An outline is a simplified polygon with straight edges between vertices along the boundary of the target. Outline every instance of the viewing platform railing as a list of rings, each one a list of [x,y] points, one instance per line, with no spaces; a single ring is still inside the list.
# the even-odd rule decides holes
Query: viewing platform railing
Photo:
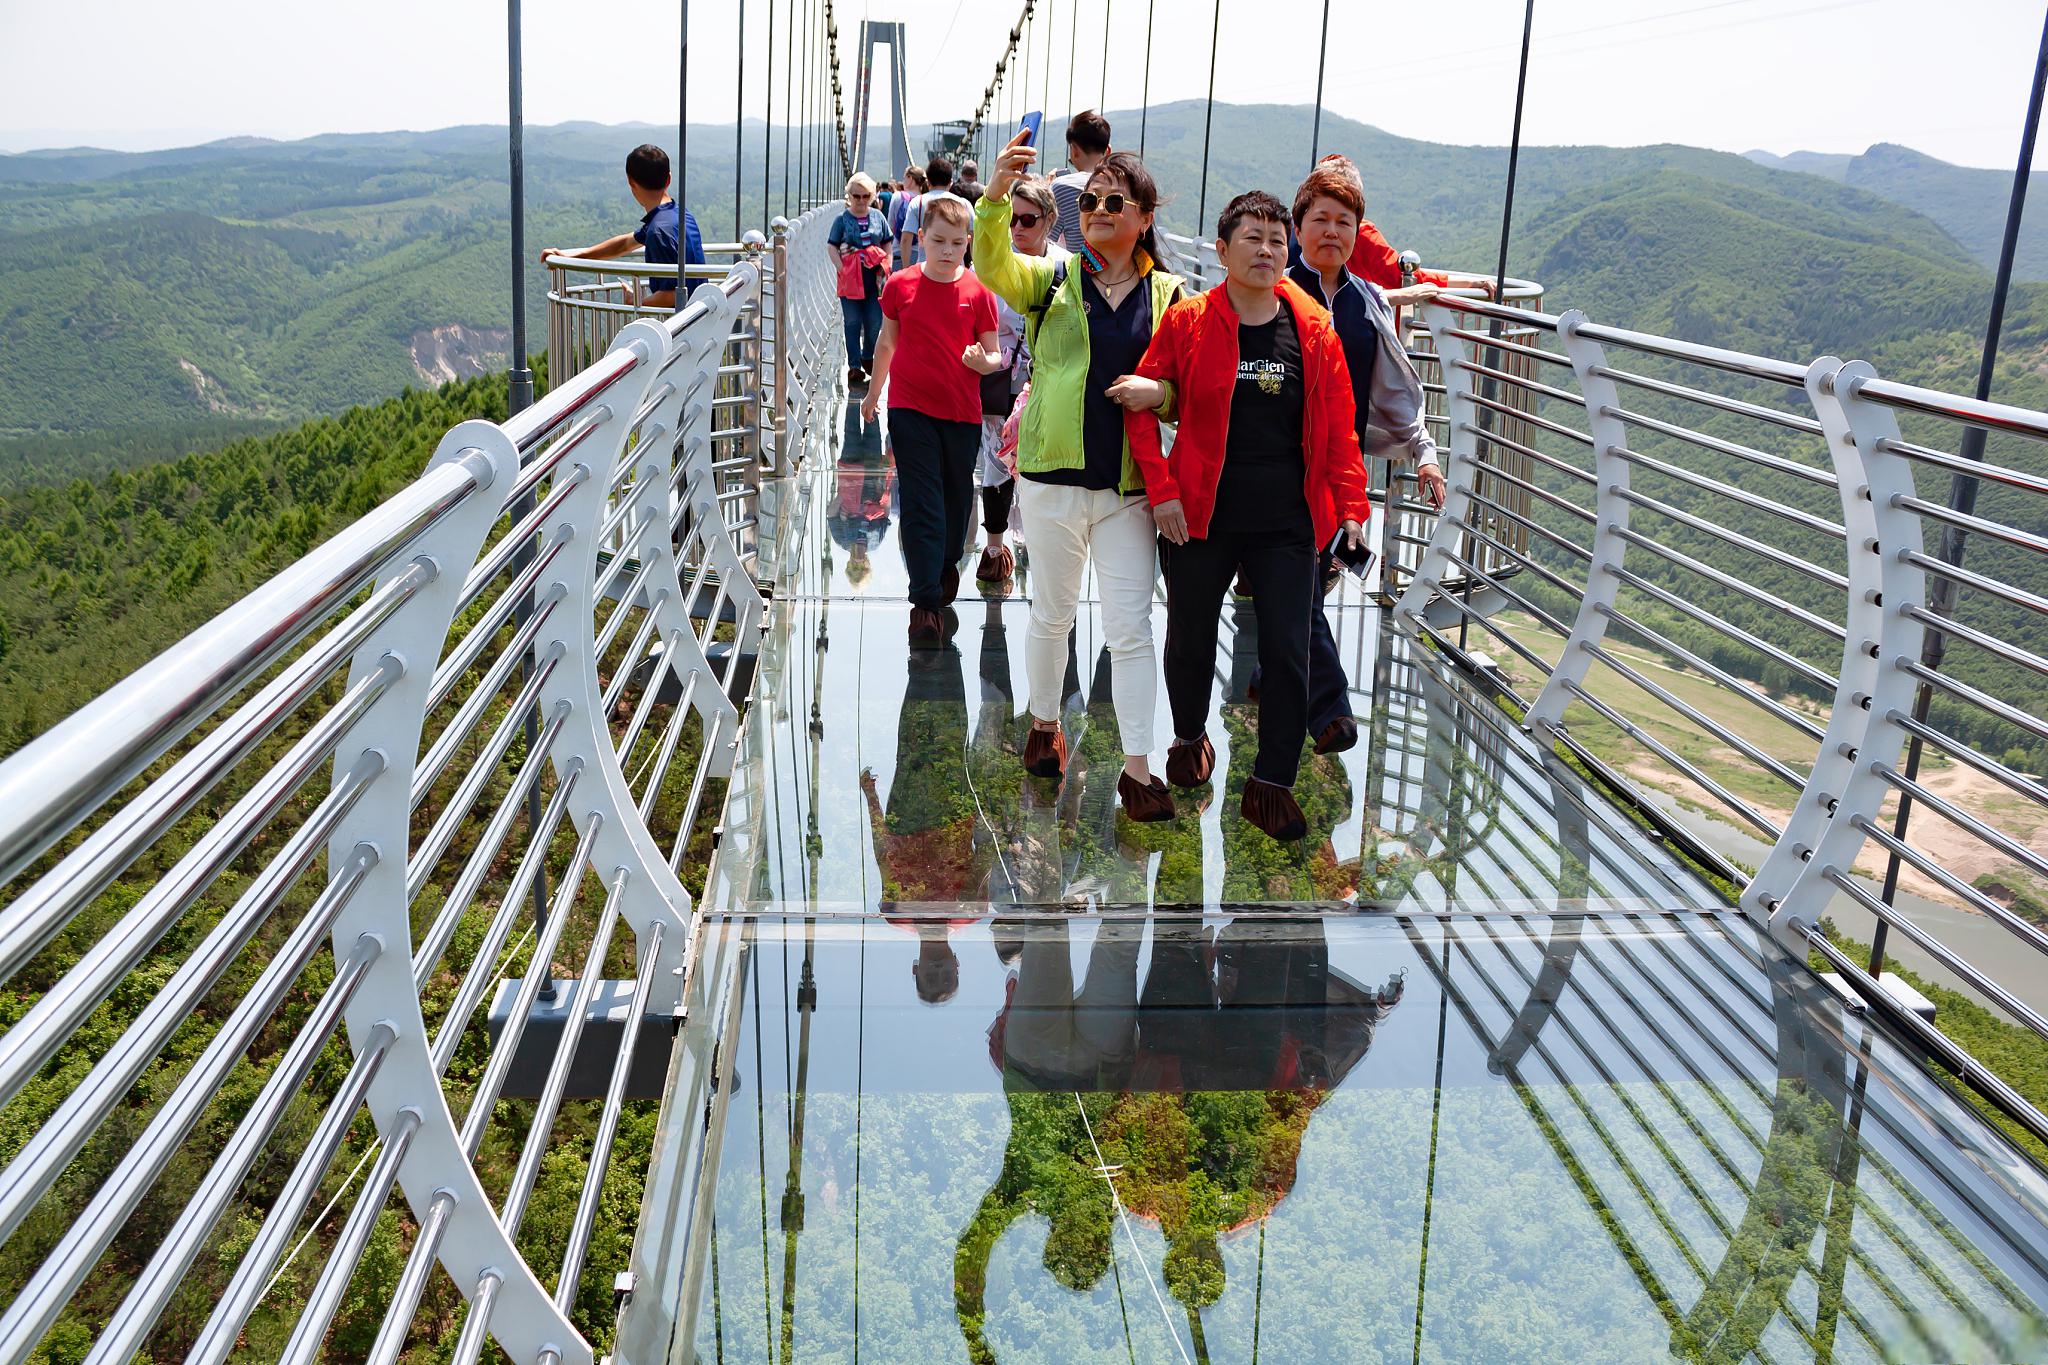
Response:
[[[1377,546],[1385,589],[1396,596],[1405,589],[1421,559],[1437,515],[1417,499],[1415,471],[1404,463],[1369,456],[1368,471],[1373,500],[1384,508]],[[1407,355],[1421,379],[1426,397],[1425,425],[1441,447],[1446,442],[1445,385],[1432,337],[1413,308],[1400,312],[1401,327],[1408,340]],[[1221,282],[1224,274],[1213,243],[1164,230],[1159,235],[1173,258],[1168,265],[1197,288],[1207,289]],[[1493,453],[1502,476],[1483,470],[1478,491],[1516,512],[1527,511],[1527,462],[1512,446],[1504,446]],[[1525,447],[1533,432],[1522,410],[1533,410],[1536,395],[1518,386],[1491,380],[1487,392],[1499,405],[1488,413],[1500,434]],[[1470,544],[1464,557],[1493,578],[1511,577],[1520,570],[1516,559],[1484,542]],[[1540,308],[1545,289],[1537,281],[1508,278],[1502,301],[1513,309],[1532,312]],[[1535,362],[1513,350],[1497,357],[1500,369],[1521,378],[1533,378]],[[1456,569],[1440,584],[1443,590],[1466,596],[1488,590]],[[1502,321],[1501,334],[1505,340],[1527,346],[1533,331],[1518,321]],[[1510,548],[1527,552],[1526,532],[1511,524],[1502,536]]]
[[[595,1238],[640,1057],[687,1028],[701,891],[766,607],[747,559],[770,475],[795,469],[813,409],[840,373],[828,203],[785,226],[673,312],[643,316],[602,298],[601,273],[558,269],[561,350],[544,400],[510,420],[456,426],[418,480],[0,766],[0,972],[11,1002],[0,1044],[0,1106],[19,1141],[0,1168],[0,1243],[33,1272],[0,1311],[0,1360],[23,1359],[63,1321],[94,1365],[147,1350],[175,1304],[182,1359],[318,1359],[372,1245],[384,1248],[381,1327],[350,1358],[394,1362],[419,1323],[454,1324],[456,1361],[476,1362],[490,1338],[520,1365],[592,1361],[587,1327],[615,1311]],[[1913,1010],[1823,924],[1903,940],[2038,1044],[2048,1040],[2048,1004],[2016,975],[2048,950],[2048,930],[1964,866],[2048,880],[2040,836],[2048,720],[2008,699],[2013,678],[2048,676],[2048,657],[2012,640],[2044,614],[2048,416],[1885,381],[1862,362],[1784,362],[1535,311],[1535,293],[1500,305],[1445,295],[1422,309],[1451,495],[1441,518],[1387,520],[1414,553],[1391,617],[1497,695],[1503,720],[1536,736],[1655,837],[1720,878],[1740,910],[1796,951],[1831,961],[1853,993],[2021,1134],[2048,1141],[2039,1103]],[[1941,892],[1997,928],[2001,952],[1967,952],[1902,905],[1914,885]],[[1699,812],[1723,811],[1756,849],[1754,864],[1718,849]],[[576,1198],[531,1218],[543,1171],[573,1173]],[[303,1260],[293,1242],[322,1191],[349,1209],[333,1229],[316,1217]],[[232,1266],[218,1295],[196,1303],[188,1278],[199,1264]],[[408,1244],[379,1219],[397,1190],[419,1230]],[[596,1079],[573,1066],[597,1027],[612,1058]],[[1954,453],[1970,425],[1992,433],[1983,462]],[[514,1174],[487,1189],[478,1155],[488,1147]],[[118,1238],[133,1279],[103,1271]]]
[[[0,1104],[32,1130],[0,1169],[0,1241],[31,1249],[36,1271],[0,1312],[0,1360],[21,1360],[56,1325],[133,1216],[154,1206],[146,1267],[89,1327],[90,1361],[126,1362],[143,1350],[172,1302],[194,1327],[181,1359],[218,1362],[247,1349],[252,1311],[278,1294],[289,1331],[254,1348],[291,1362],[317,1360],[394,1188],[419,1224],[366,1360],[397,1360],[438,1263],[469,1302],[453,1358],[474,1363],[490,1338],[519,1362],[590,1363],[593,1351],[570,1315],[609,1312],[612,1288],[584,1274],[642,1033],[671,1025],[693,961],[693,896],[740,726],[748,655],[764,609],[741,555],[764,468],[734,427],[714,422],[725,383],[776,459],[782,433],[801,428],[839,320],[826,292],[763,286],[766,254],[754,252],[669,315],[628,318],[585,363],[553,372],[547,396],[507,422],[468,421],[449,432],[418,481],[0,766],[0,878],[19,880],[0,907],[0,974],[23,1004],[0,1039]],[[346,1219],[302,1262],[292,1244],[310,1204],[354,1158]],[[614,1003],[616,1060],[595,1084],[570,1072],[592,1002]],[[195,1304],[184,1283],[239,1219],[246,1241],[216,1302]],[[525,1226],[540,1173],[578,1168],[581,1197],[538,1236]],[[477,1157],[487,1143],[518,1151],[509,1188],[486,1190]],[[520,1050],[536,1005],[558,1003],[551,1051]],[[770,364],[727,368],[735,333],[759,347],[766,317]],[[815,212],[777,236],[798,257],[825,229]],[[130,1092],[183,1065],[139,1112]],[[601,1102],[565,1131],[561,1116],[577,1095]],[[820,344],[776,347],[783,328]]]

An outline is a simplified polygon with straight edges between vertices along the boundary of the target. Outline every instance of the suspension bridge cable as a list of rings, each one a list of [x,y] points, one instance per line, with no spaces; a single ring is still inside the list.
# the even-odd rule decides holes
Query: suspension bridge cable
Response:
[[[1324,0],[1322,16],[1315,104],[1312,127],[1311,169],[1319,160],[1320,126],[1323,108],[1330,8],[1329,0]]]
[[[689,68],[688,40],[689,28],[689,0],[681,0],[680,19],[678,130],[677,153],[673,168],[674,197],[686,210],[688,206],[687,168],[688,164],[688,90]]]
[[[1517,84],[1496,276],[1496,300],[1504,294],[1505,275],[1520,145],[1535,0],[1525,0],[1525,15]]]
[[[733,241],[740,240],[743,229],[741,202],[743,168],[744,98],[746,10],[744,0],[735,0],[737,38],[735,126],[735,159],[733,188]]]
[[[775,0],[768,0],[768,29],[765,48],[763,173],[762,224],[765,229],[770,214],[773,137],[773,96],[774,74],[773,64],[775,29]],[[789,4],[793,5],[793,0],[784,0]]]
[[[1147,0],[1144,70],[1141,98],[1140,159],[1145,156],[1147,126],[1149,118],[1149,76],[1151,63],[1155,0]],[[1199,238],[1199,228],[1196,234]]]
[[[1098,112],[1102,112],[1106,105],[1107,79],[1110,45],[1110,23],[1114,0],[1104,0],[1104,16],[1101,81],[1097,104]]]
[[[1221,0],[1215,0],[1212,18],[1212,40],[1208,89],[1205,106],[1205,127],[1196,231],[1195,236],[1198,241],[1206,231],[1206,195],[1209,173],[1217,51],[1220,32],[1220,14]]]
[[[791,165],[793,96],[798,70],[796,63],[796,38],[798,26],[795,9],[796,0],[789,0],[789,20],[785,34],[783,188],[782,199],[784,217],[792,217],[791,194]]]
[[[2048,20],[2045,20],[2010,195],[1975,392],[1978,401],[1988,402],[2012,275],[2048,75]],[[1910,740],[1903,772],[1908,786],[1900,795],[1892,833],[1898,842],[1905,839],[1913,804],[1912,784],[1917,778],[1922,752],[1922,739],[1916,729]],[[1980,484],[1977,477],[1958,472],[1951,475],[1948,508],[1967,517],[1974,512]],[[1928,609],[1938,617],[1950,617],[1955,609],[1958,588],[1953,578],[1936,574],[1928,589]],[[1960,568],[1966,548],[1966,531],[1952,524],[1943,530],[1937,555],[1944,564]],[[1941,668],[1946,652],[1946,631],[1926,631],[1919,661],[1930,673]],[[1958,451],[1964,460],[1982,462],[1987,431],[1977,426],[1965,426]],[[1894,900],[1901,868],[1897,848],[1890,854],[1882,887],[1882,901],[1889,906]],[[1924,677],[1917,689],[1911,716],[1917,725],[1924,725],[1931,707],[1932,686]],[[1873,976],[1881,970],[1888,921],[1880,917],[1868,970]]]
[[[1047,0],[1046,50],[1044,68],[1043,93],[1041,103],[1041,112],[1050,115],[1050,93],[1056,36],[1056,10],[1057,0]]]
[[[1070,123],[1074,112],[1073,100],[1077,62],[1079,30],[1078,21],[1078,0],[1073,0],[1070,10],[1070,46],[1069,79],[1067,90],[1066,119]]]

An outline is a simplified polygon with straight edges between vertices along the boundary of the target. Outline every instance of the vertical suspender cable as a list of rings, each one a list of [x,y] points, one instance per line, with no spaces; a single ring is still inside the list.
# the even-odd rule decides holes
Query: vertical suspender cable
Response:
[[[689,19],[689,0],[682,0],[680,11],[681,31],[679,49],[679,92],[677,152],[673,168],[674,196],[679,206],[679,211],[688,211],[688,135],[687,131],[689,66],[688,45]]]
[[[733,185],[733,240],[738,243],[743,230],[741,207],[742,179],[744,163],[743,150],[744,112],[745,40],[746,16],[745,0],[738,0],[735,6],[737,39],[735,110],[735,161]]]
[[[1320,146],[1320,125],[1323,109],[1330,7],[1329,0],[1324,0],[1322,18],[1315,103],[1312,126],[1311,169],[1318,163]]]
[[[1198,241],[1208,232],[1206,216],[1206,195],[1209,173],[1217,49],[1217,44],[1220,33],[1220,12],[1221,0],[1215,0],[1212,18],[1212,42],[1208,90],[1205,105],[1205,125],[1200,190],[1198,198],[1197,229],[1194,235]]]
[[[1534,0],[1525,0],[1525,19],[1521,47],[1515,107],[1513,119],[1496,278],[1496,299],[1503,297],[1508,247],[1516,182],[1533,19]]]
[[[512,314],[511,364],[508,371],[508,414],[518,414],[533,403],[533,383],[526,345],[523,122],[523,66],[521,0],[508,0],[508,123]],[[529,789],[526,814],[529,832],[538,831],[544,809],[538,782]],[[534,878],[533,906],[536,923],[545,917],[548,900],[544,871]],[[538,710],[530,708],[523,723],[528,751],[537,743],[539,730]],[[510,510],[514,524],[533,511],[537,499],[531,491],[516,501]],[[522,626],[535,610],[535,597],[529,590],[515,606],[515,615]],[[536,553],[532,537],[517,553],[515,564],[521,569],[530,564]],[[530,647],[522,658],[522,679],[530,676],[536,661]]]
[[[1107,73],[1109,62],[1110,40],[1110,23],[1114,0],[1104,0],[1104,19],[1101,81],[1097,104],[1098,112],[1106,112]]]
[[[1074,112],[1073,101],[1078,48],[1079,29],[1078,24],[1078,0],[1074,0],[1070,10],[1070,46],[1069,83],[1067,89],[1066,119],[1070,123]]]
[[[1519,146],[1522,127],[1533,20],[1534,0],[1525,0],[1525,16],[1518,70],[1518,76],[1497,263],[1495,297],[1497,301],[1504,297],[1505,274],[1511,226],[1514,195],[1518,170]],[[1460,614],[1458,646],[1461,651],[1466,647],[1470,618],[1470,610]],[[1468,562],[1477,562],[1477,552],[1473,547],[1468,533],[1465,551]],[[1488,329],[1497,340],[1502,334],[1502,323],[1495,318]],[[1492,397],[1492,386],[1497,382],[1488,377],[1484,382],[1487,387],[1485,396]],[[1471,591],[1468,580],[1467,595]]]
[[[1041,111],[1049,117],[1051,113],[1050,93],[1056,34],[1056,10],[1057,0],[1046,0],[1048,16],[1043,88]]]
[[[792,143],[793,94],[798,70],[795,59],[797,29],[796,0],[790,0],[787,29],[785,36],[784,125],[783,216],[792,217],[790,170]]]
[[[1147,0],[1144,70],[1141,97],[1140,158],[1145,156],[1147,126],[1149,119],[1149,78],[1152,50],[1155,0]],[[1199,237],[1199,228],[1195,235]]]
[[[763,193],[760,211],[764,228],[771,213],[770,185],[773,143],[773,92],[774,76],[773,61],[775,29],[775,0],[768,0],[768,30],[764,54],[764,93]],[[784,0],[792,5],[794,0]]]
[[[2048,20],[2044,22],[2007,212],[1975,392],[1978,401],[1988,401],[2010,285],[2048,74]],[[1929,577],[1928,610],[1944,620],[1956,611],[1957,582],[1938,573]],[[1973,513],[1980,485],[1976,475],[1952,474],[1948,507],[1967,517]],[[1967,532],[1953,524],[1943,528],[1937,556],[1942,563],[1959,568],[1964,558]],[[1947,635],[1941,630],[1929,630],[1924,633],[1920,662],[1930,671],[1939,671],[1946,653]],[[1987,431],[1980,426],[1965,426],[1958,451],[1964,460],[1982,462]],[[1894,851],[1889,857],[1882,887],[1883,903],[1893,904],[1900,870],[1900,856]],[[1896,840],[1905,838],[1913,803],[1911,790],[1901,791],[1893,831]],[[1923,743],[1917,732],[1910,738],[1903,773],[1908,784],[1916,781]],[[1923,679],[1917,688],[1912,715],[1915,723],[1925,724],[1931,704],[1931,685]],[[1880,918],[1874,935],[1869,973],[1881,971],[1888,922]]]

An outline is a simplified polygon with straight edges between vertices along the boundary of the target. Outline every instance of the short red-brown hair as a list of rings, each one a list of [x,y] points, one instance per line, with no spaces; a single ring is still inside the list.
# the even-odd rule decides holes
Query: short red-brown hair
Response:
[[[1317,165],[1298,188],[1291,207],[1294,225],[1299,228],[1316,198],[1328,198],[1334,200],[1362,220],[1364,216],[1364,200],[1359,180],[1348,164],[1333,157]]]

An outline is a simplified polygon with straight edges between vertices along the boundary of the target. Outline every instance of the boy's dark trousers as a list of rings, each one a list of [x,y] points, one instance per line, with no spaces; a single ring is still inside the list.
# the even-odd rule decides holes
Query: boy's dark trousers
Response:
[[[1254,596],[1260,669],[1259,744],[1252,775],[1280,786],[1293,786],[1307,729],[1311,617],[1317,613],[1315,548],[1308,537],[1285,534],[1215,532],[1176,546],[1161,541],[1161,560],[1169,593],[1163,671],[1176,739],[1193,739],[1204,732],[1209,714],[1222,602],[1241,564]]]
[[[979,449],[980,423],[942,420],[914,410],[890,406],[889,425],[901,495],[900,537],[909,578],[909,595],[913,606],[938,610],[945,605],[942,581],[945,569],[959,559],[971,523],[974,499],[974,468]]]

